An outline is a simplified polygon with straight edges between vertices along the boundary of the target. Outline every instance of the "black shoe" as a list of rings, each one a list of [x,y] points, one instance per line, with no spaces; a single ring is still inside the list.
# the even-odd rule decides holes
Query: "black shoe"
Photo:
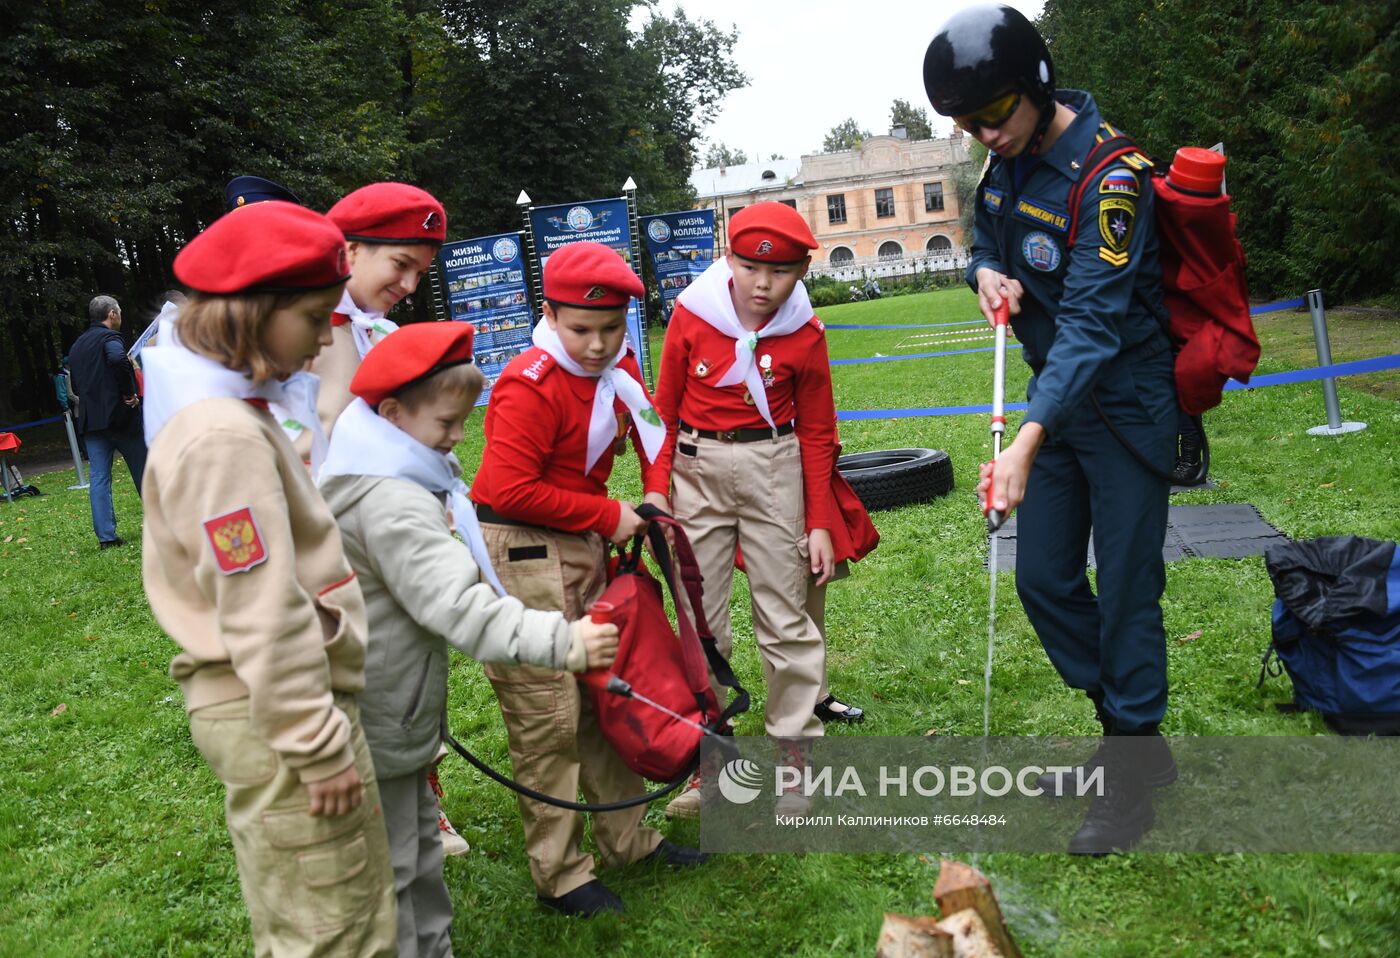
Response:
[[[1152,741],[1141,744],[1139,756],[1146,784],[1152,788],[1161,788],[1176,782],[1178,771],[1166,741],[1154,731]],[[1107,738],[1101,740],[1098,748],[1082,765],[1074,767],[1058,776],[1047,771],[1036,778],[1036,783],[1046,796],[1061,797],[1082,777],[1086,777],[1103,764]],[[1103,709],[1102,698],[1090,695],[1104,736],[1112,735],[1112,719]]]
[[[853,724],[858,724],[864,721],[864,714],[863,709],[848,704],[841,710],[833,709],[833,705],[842,704],[833,695],[829,695],[815,706],[814,713],[823,723],[838,722]]]
[[[710,858],[709,854],[694,848],[676,845],[667,839],[663,838],[656,848],[642,859],[641,862],[657,862],[665,864],[673,869],[677,869],[697,866],[706,862]]]
[[[564,895],[552,898],[537,895],[537,900],[542,906],[567,916],[593,917],[606,912],[621,913],[625,911],[625,905],[618,895],[605,886],[601,881],[594,879]]]
[[[126,540],[118,537],[111,540],[99,541],[99,549],[103,550],[124,545]]]
[[[1094,797],[1083,822],[1068,844],[1069,854],[1100,856],[1130,850],[1154,824],[1155,816],[1150,788],[1144,777],[1144,762],[1157,750],[1140,736],[1115,736],[1105,740],[1103,751],[1103,794]],[[1159,738],[1153,729],[1147,736]]]

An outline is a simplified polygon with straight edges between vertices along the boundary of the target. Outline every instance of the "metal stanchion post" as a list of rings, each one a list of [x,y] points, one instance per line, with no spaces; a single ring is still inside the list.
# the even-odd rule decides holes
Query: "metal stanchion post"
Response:
[[[1361,431],[1368,427],[1365,422],[1342,422],[1335,380],[1329,377],[1321,380],[1328,423],[1307,429],[1311,435],[1338,435]],[[1312,321],[1319,366],[1330,366],[1332,362],[1321,289],[1308,290],[1306,297]]]
[[[85,474],[75,430],[70,411],[65,409],[64,413],[65,425],[68,439],[75,466],[76,484],[67,488],[71,490],[87,489],[90,484]]]

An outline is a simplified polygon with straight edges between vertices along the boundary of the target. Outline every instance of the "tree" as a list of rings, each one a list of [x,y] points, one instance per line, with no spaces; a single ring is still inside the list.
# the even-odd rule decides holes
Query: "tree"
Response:
[[[723,143],[716,143],[709,146],[703,160],[703,167],[708,168],[725,167],[741,165],[748,162],[748,157],[743,151],[732,148]]]
[[[848,118],[831,129],[824,139],[821,152],[828,153],[844,151],[858,148],[864,140],[873,135],[867,130],[862,130],[854,118]]]
[[[1395,163],[1394,144],[1400,141],[1400,113],[1393,109],[1400,72],[1400,37],[1393,3],[1353,3],[1339,16],[1337,5],[1315,0],[1269,0],[1243,5],[1192,0],[1154,5],[1141,0],[1048,0],[1040,24],[1043,35],[1052,36],[1058,84],[1092,91],[1105,118],[1134,136],[1149,154],[1168,164],[1177,146],[1225,144],[1230,158],[1226,173],[1241,240],[1248,254],[1250,288],[1255,295],[1293,295],[1312,286],[1325,285],[1330,297],[1387,293],[1400,287],[1400,203],[1400,171]]]
[[[900,99],[894,99],[891,110],[891,128],[902,125],[906,128],[908,138],[912,140],[932,139],[933,134],[929,119],[926,112],[923,108],[915,108],[907,101]]]

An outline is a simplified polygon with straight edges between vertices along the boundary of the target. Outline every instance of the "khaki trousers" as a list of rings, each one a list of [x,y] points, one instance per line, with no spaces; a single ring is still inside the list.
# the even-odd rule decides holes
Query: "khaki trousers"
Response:
[[[507,730],[515,779],[529,788],[575,802],[581,789],[588,803],[608,803],[644,793],[645,782],[630,770],[600,732],[587,690],[581,688],[571,673],[528,666],[484,665],[496,693]],[[577,535],[538,528],[482,523],[483,538],[503,587],[530,609],[562,610],[569,620],[578,619],[605,588],[605,546],[596,534]],[[559,897],[594,879],[594,860],[581,849],[584,827],[583,814],[518,796],[532,878],[540,896]],[[661,833],[641,825],[645,805],[594,815],[592,833],[604,865],[623,865],[646,857],[661,843]]]
[[[450,936],[453,910],[443,871],[444,857],[439,827],[437,798],[427,782],[429,766],[411,774],[379,781],[387,830],[397,903],[399,958],[450,958],[452,951]]]
[[[822,736],[824,727],[814,714],[825,672],[825,646],[821,633],[806,610],[810,565],[806,535],[800,450],[794,434],[760,442],[736,443],[702,438],[682,431],[678,438],[673,468],[673,508],[691,543],[704,579],[704,611],[720,652],[728,658],[733,642],[730,607],[736,545],[742,549],[751,591],[752,620],[768,690],[764,725],[769,736],[789,738]]]
[[[809,576],[805,604],[805,609],[822,638],[825,650],[827,642],[827,633],[825,623],[826,590],[830,583],[850,576],[849,561],[843,560],[836,563],[832,578],[828,583],[818,586],[815,576]],[[827,663],[824,656],[823,678],[818,693],[817,702],[823,701],[830,693],[827,671]]]
[[[307,790],[297,775],[252,729],[245,698],[197,709],[189,717],[193,741],[226,789],[226,820],[236,856],[241,887],[249,913],[257,958],[309,958],[317,956],[392,958],[397,953],[394,884],[376,776],[353,696],[337,693],[334,702],[350,718],[355,765],[365,786],[362,804],[342,817],[311,817]]]

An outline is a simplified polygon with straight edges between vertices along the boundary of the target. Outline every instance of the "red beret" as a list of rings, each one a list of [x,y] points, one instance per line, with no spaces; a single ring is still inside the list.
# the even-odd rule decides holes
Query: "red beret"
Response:
[[[782,203],[769,201],[755,204],[744,208],[730,219],[728,232],[731,253],[747,259],[772,263],[788,263],[800,261],[808,255],[808,251],[817,248],[818,244],[806,222],[796,210]]]
[[[328,211],[329,218],[339,226],[348,240],[397,244],[423,243],[442,244],[446,238],[446,216],[443,206],[429,193],[412,185],[394,182],[380,182],[361,187],[344,197]]]
[[[189,288],[207,294],[225,295],[241,293],[298,292],[329,288],[348,279],[347,250],[341,230],[324,215],[286,201],[269,201],[241,207],[225,214],[187,244],[176,257],[173,265],[176,278]]]
[[[602,243],[582,241],[568,244],[551,254],[545,262],[543,276],[544,298],[569,306],[594,309],[626,307],[633,297],[641,298],[646,294],[642,282],[618,252]]]
[[[350,392],[373,406],[409,386],[447,368],[472,362],[474,326],[468,323],[456,321],[439,321],[406,325],[391,333],[369,351],[360,364],[350,384]]]

